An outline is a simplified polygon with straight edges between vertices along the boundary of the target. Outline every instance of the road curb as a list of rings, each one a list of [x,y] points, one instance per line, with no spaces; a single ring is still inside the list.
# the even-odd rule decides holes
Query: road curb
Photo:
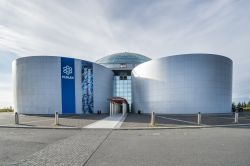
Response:
[[[212,125],[190,126],[179,126],[163,127],[134,127],[124,128],[112,129],[115,130],[149,130],[164,129],[195,129],[210,128],[228,127],[232,127],[245,126],[250,126],[250,123],[246,124],[238,124],[222,125]]]
[[[30,129],[60,129],[75,130],[80,130],[83,128],[77,127],[53,127],[39,126],[24,126],[12,125],[6,126],[8,125],[0,125],[0,128],[21,128],[25,129],[23,128]]]

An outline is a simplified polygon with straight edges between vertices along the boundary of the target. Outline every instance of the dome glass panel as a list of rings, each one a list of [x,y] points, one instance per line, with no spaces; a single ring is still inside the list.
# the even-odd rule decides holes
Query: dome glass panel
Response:
[[[100,59],[96,61],[97,63],[102,64],[138,64],[149,61],[150,59],[151,61],[151,59],[147,57],[140,54],[124,52],[125,53],[118,53],[107,56]]]

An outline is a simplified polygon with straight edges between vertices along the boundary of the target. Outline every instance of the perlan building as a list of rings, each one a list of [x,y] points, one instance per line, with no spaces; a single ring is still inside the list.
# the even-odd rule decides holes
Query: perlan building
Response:
[[[145,56],[138,54],[125,52],[110,55],[93,62],[77,59],[63,57],[45,56],[37,56],[25,57],[17,59],[12,63],[14,84],[14,107],[17,112],[23,114],[53,114],[57,112],[60,114],[90,114],[99,112],[108,113],[115,108],[115,113],[120,113],[125,110],[127,112],[136,112],[149,113],[153,111],[157,113],[168,114],[190,114],[199,112],[206,113],[227,113],[231,111],[232,93],[232,60],[223,56],[211,54],[188,54],[169,56],[152,60]]]
[[[145,56],[138,54],[124,52],[126,53],[119,53],[110,55],[100,59],[95,62],[99,64],[100,64],[112,70],[114,74],[113,79],[113,97],[121,97],[127,100],[127,101],[129,105],[129,110],[127,111],[131,112],[132,98],[132,77],[131,75],[133,68],[140,64],[151,60],[151,59]]]

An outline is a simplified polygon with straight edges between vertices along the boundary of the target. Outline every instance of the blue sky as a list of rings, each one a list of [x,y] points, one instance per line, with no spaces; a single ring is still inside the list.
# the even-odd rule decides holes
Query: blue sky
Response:
[[[12,92],[11,63],[15,58],[33,55],[60,55],[84,59],[94,61],[106,55],[124,51],[140,53],[145,55],[153,59],[160,57],[184,53],[214,53],[223,55],[231,58],[234,62],[233,100],[238,101],[250,100],[250,44],[250,0],[244,0],[135,0],[26,0],[0,0],[0,107],[12,105]]]

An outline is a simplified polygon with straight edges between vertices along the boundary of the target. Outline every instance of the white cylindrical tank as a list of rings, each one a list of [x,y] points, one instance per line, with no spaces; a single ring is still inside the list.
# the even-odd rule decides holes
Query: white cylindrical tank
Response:
[[[132,72],[132,95],[134,111],[140,110],[144,113],[149,113],[153,111],[156,113],[169,114],[186,114],[202,112],[203,113],[227,113],[231,111],[232,95],[232,60],[223,56],[211,54],[185,54],[179,55],[165,57],[138,65]]]
[[[16,112],[26,114],[54,114],[56,111],[61,113],[62,108],[61,99],[61,76],[60,63],[61,61],[59,57],[48,57],[40,56],[38,57],[27,57],[16,59],[12,64],[12,69],[14,84],[14,108]]]
[[[23,114],[54,114],[56,111],[60,114],[75,114],[96,113],[99,109],[104,113],[109,112],[109,103],[107,99],[112,95],[112,86],[113,72],[109,69],[97,64],[83,60],[63,57],[45,56],[33,56],[29,57],[17,58],[12,64],[14,87],[14,108],[16,112]]]

